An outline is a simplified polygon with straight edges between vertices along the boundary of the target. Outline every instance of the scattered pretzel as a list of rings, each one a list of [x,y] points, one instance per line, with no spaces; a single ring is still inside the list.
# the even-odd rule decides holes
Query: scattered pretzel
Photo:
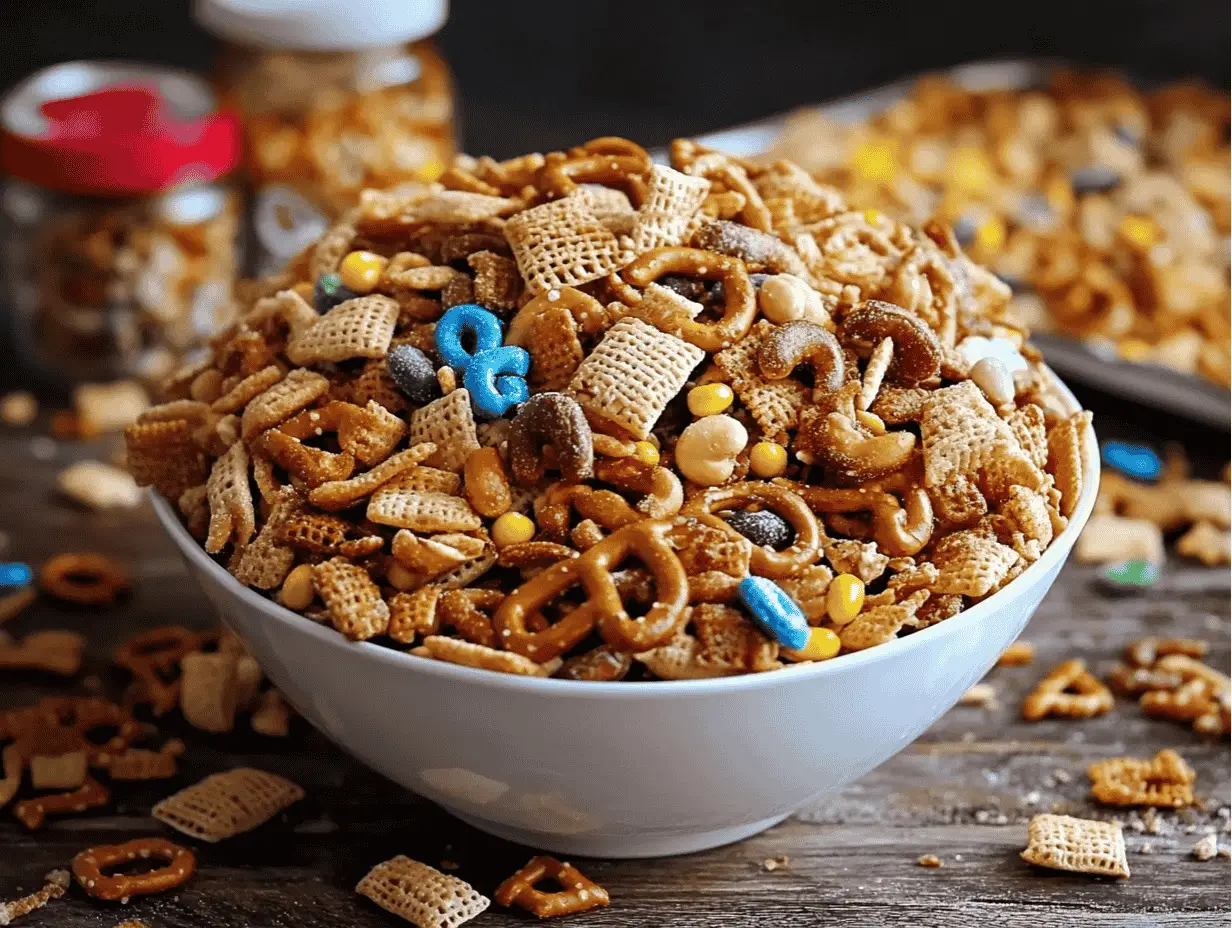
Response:
[[[50,795],[18,802],[14,807],[14,815],[27,829],[36,830],[44,823],[46,816],[85,812],[88,809],[106,804],[110,797],[109,791],[91,777],[87,777],[83,785],[72,792]]]
[[[148,703],[157,718],[175,708],[179,700],[180,682],[178,677],[169,681],[164,676],[179,668],[182,658],[198,650],[217,637],[216,633],[204,633],[179,626],[166,625],[153,628],[139,634],[115,650],[112,663],[132,673],[135,685],[131,697],[132,705]]]
[[[1106,713],[1112,709],[1114,702],[1112,694],[1105,685],[1091,674],[1081,660],[1073,659],[1065,662],[1052,670],[1027,697],[1022,708],[1023,718],[1028,721],[1038,721],[1049,715],[1071,718],[1090,718]]]
[[[608,905],[610,901],[608,892],[587,878],[571,865],[549,856],[537,856],[500,884],[492,896],[498,903],[507,907],[515,905],[542,919],[581,912]],[[555,879],[563,887],[559,892],[547,893],[535,889],[535,885],[546,878]]]
[[[643,520],[620,529],[578,557],[549,566],[509,594],[493,617],[493,625],[504,647],[539,662],[551,660],[573,647],[596,627],[606,642],[622,650],[637,652],[651,649],[670,638],[683,614],[688,598],[688,581],[680,562],[666,540],[669,522]],[[636,554],[655,579],[656,599],[649,611],[638,619],[631,618],[625,610],[611,572],[630,554]],[[528,629],[529,616],[565,590],[580,581],[588,599],[547,629],[536,632]]]
[[[684,275],[723,282],[725,305],[722,317],[716,322],[697,322],[678,309],[670,316],[642,319],[663,331],[676,336],[705,351],[713,353],[733,345],[747,334],[753,324],[757,309],[754,289],[742,261],[718,253],[683,247],[664,247],[647,252],[625,267],[621,273],[624,280],[636,287],[644,288],[666,275]],[[638,315],[640,302],[630,308],[632,315]]]
[[[59,600],[89,606],[101,606],[113,604],[122,594],[131,588],[131,577],[125,568],[110,558],[95,553],[78,552],[56,555],[43,564],[39,572],[39,586],[44,593]]]
[[[182,886],[194,872],[196,860],[192,851],[164,839],[154,838],[142,838],[115,845],[102,845],[85,850],[75,856],[72,863],[72,872],[78,883],[89,896],[100,900],[126,902],[134,896],[160,893]],[[166,866],[146,872],[105,876],[102,870],[150,858],[165,860]]]

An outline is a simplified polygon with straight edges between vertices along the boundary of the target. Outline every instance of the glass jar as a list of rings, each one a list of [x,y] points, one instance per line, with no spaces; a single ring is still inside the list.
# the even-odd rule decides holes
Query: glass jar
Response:
[[[441,27],[447,14],[446,0],[372,0],[361,5],[335,0],[198,0],[197,17],[205,26],[228,40],[218,71],[218,90],[223,100],[240,114],[246,134],[244,173],[251,190],[255,272],[270,274],[320,235],[330,222],[358,202],[360,192],[367,187],[388,188],[407,181],[432,181],[447,168],[455,149],[453,86],[448,66],[427,37]]]
[[[214,331],[228,307],[237,266],[236,236],[241,212],[237,196],[218,180],[237,164],[240,134],[234,120],[219,114],[209,86],[191,75],[168,69],[97,62],[58,64],[29,78],[11,91],[0,108],[0,165],[9,176],[0,187],[0,263],[12,342],[33,372],[62,385],[137,376],[152,382],[162,377]]]

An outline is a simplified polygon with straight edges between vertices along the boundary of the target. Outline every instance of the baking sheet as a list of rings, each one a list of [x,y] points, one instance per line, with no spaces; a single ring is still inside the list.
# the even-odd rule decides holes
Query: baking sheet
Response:
[[[1125,362],[1108,349],[1061,335],[1040,333],[1032,338],[1051,366],[1067,379],[1158,409],[1176,412],[1188,418],[1220,429],[1232,429],[1232,393],[1205,379],[1156,364]],[[1050,59],[979,62],[940,72],[967,90],[1011,89],[1016,90],[1045,85],[1049,74],[1067,63]],[[831,119],[849,123],[865,121],[907,95],[918,78],[914,76],[870,91],[826,103],[813,108]],[[767,151],[778,137],[788,114],[780,114],[757,122],[697,137],[700,143],[734,155],[751,156]]]

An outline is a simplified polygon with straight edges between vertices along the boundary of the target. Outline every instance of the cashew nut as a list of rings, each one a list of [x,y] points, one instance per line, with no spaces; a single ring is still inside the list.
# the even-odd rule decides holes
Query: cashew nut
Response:
[[[874,479],[893,472],[908,463],[915,445],[915,434],[904,431],[887,432],[881,435],[873,435],[860,429],[852,419],[840,413],[832,413],[823,419],[814,420],[800,434],[800,444],[817,460],[836,470],[841,477],[859,482]]]
[[[762,342],[758,350],[757,360],[762,373],[769,380],[780,380],[786,378],[798,364],[808,361],[813,368],[816,387],[831,391],[837,390],[844,384],[844,359],[841,347],[834,335],[816,323],[799,320],[775,328]]]
[[[887,372],[894,381],[914,385],[937,376],[940,372],[942,357],[942,347],[936,335],[923,320],[899,306],[878,300],[869,300],[848,311],[843,318],[841,334],[845,342],[852,339],[878,343],[887,338],[893,339],[894,347],[893,357]]]

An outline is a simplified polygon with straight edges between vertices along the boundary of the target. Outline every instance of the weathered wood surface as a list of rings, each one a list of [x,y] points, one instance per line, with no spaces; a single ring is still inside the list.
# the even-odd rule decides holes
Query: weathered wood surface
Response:
[[[1128,701],[1100,720],[1022,723],[1017,710],[1029,686],[1059,660],[1078,654],[1104,673],[1130,640],[1151,633],[1186,634],[1213,641],[1213,662],[1229,666],[1229,572],[1171,563],[1159,585],[1141,597],[1109,598],[1097,589],[1092,569],[1068,565],[1026,632],[1040,653],[1032,666],[995,670],[990,677],[1002,705],[995,711],[957,707],[910,748],[845,791],[762,835],[710,852],[663,861],[586,861],[583,870],[611,891],[613,905],[569,922],[590,926],[681,925],[1010,926],[1211,926],[1228,924],[1230,878],[1227,858],[1201,863],[1188,856],[1192,844],[1209,829],[1228,842],[1229,755],[1227,742],[1202,742],[1182,726],[1147,719]],[[118,785],[112,807],[29,834],[0,813],[0,899],[37,886],[43,874],[93,844],[167,832],[147,814],[156,799],[210,772],[242,763],[286,774],[307,788],[309,798],[273,824],[218,846],[199,846],[199,872],[182,891],[120,907],[97,905],[74,892],[18,925],[110,928],[126,917],[141,917],[153,928],[392,926],[401,923],[351,892],[370,865],[398,852],[435,864],[454,860],[461,875],[486,893],[529,856],[530,850],[482,835],[350,760],[301,722],[289,739],[204,736],[175,722],[164,726],[190,744],[175,782]],[[110,649],[139,629],[164,622],[209,625],[213,615],[148,511],[87,513],[55,497],[54,473],[77,457],[105,457],[107,445],[57,444],[54,461],[37,460],[30,441],[39,431],[0,431],[0,527],[11,537],[7,558],[36,563],[64,549],[97,549],[126,560],[135,573],[135,595],[120,609],[95,614],[39,604],[6,626],[14,635],[49,626],[76,629],[90,637],[88,668],[114,695],[124,680],[106,665]],[[1163,747],[1176,747],[1196,767],[1203,809],[1160,815],[1159,834],[1140,833],[1141,819],[1090,805],[1085,766],[1094,759],[1126,753],[1145,756]],[[1052,809],[1126,819],[1132,879],[1118,883],[1033,869],[1018,859],[1031,813]],[[36,675],[9,673],[0,678],[0,705],[23,704],[44,693],[85,690]],[[1096,421],[1101,433],[1141,434],[1143,417],[1119,421],[1104,412]],[[1225,437],[1200,433],[1197,451],[1215,465],[1226,450]],[[476,925],[526,924],[526,918],[494,907]],[[1159,433],[1193,436],[1184,424],[1149,418]],[[921,869],[915,859],[931,852],[944,860],[941,870]],[[859,706],[819,705],[820,712],[859,712]],[[763,862],[784,856],[788,863],[768,872]]]

